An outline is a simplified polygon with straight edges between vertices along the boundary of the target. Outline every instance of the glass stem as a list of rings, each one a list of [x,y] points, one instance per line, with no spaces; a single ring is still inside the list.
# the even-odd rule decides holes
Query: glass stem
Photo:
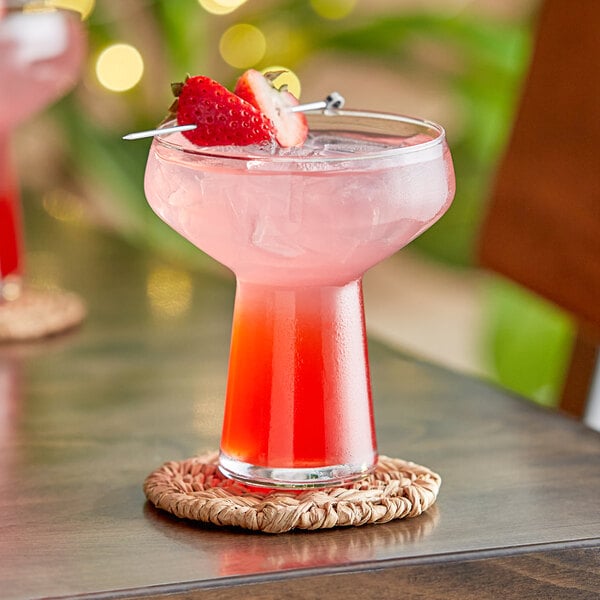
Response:
[[[10,139],[9,132],[0,132],[0,301],[11,300],[15,299],[20,293],[23,267],[23,239],[21,209],[18,187],[11,156]]]
[[[221,451],[234,460],[261,467],[302,469],[332,465],[354,465],[371,466],[376,459],[376,450],[361,279],[343,285],[290,287],[280,287],[237,281],[227,393]]]

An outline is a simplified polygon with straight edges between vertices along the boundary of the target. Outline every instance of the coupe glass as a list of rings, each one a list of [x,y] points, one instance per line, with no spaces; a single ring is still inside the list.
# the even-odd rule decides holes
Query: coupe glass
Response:
[[[71,11],[45,8],[42,2],[9,0],[7,4],[0,1],[0,5],[4,5],[4,12],[0,9],[0,301],[16,299],[20,293],[22,283],[24,246],[21,219],[21,209],[16,176],[11,159],[10,143],[13,131],[21,123],[68,91],[77,81],[85,51],[85,35],[79,14]]]
[[[414,239],[443,215],[455,195],[453,168],[443,129],[434,123],[390,114],[348,110],[307,115],[311,134],[304,147],[274,154],[242,148],[197,148],[179,134],[159,136],[151,145],[145,178],[145,193],[152,208],[169,226],[236,274],[236,291],[225,408],[219,463],[224,475],[255,486],[295,488],[328,486],[358,479],[376,467],[377,455],[361,281],[364,272]]]

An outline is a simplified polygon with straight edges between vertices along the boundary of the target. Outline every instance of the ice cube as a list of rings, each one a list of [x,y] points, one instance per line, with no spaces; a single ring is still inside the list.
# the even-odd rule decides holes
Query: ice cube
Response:
[[[251,236],[251,241],[254,246],[262,250],[276,255],[290,258],[299,256],[305,253],[305,249],[290,236],[284,234],[281,228],[281,223],[277,224],[269,215],[264,215],[257,218],[254,229]]]

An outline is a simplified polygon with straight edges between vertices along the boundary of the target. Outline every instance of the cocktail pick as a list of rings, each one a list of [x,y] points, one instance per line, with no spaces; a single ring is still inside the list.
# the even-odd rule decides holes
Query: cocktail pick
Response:
[[[307,112],[320,110],[324,111],[341,109],[345,102],[344,97],[337,92],[331,92],[323,101],[319,101],[292,106],[285,109],[290,112]],[[179,132],[194,130],[197,126],[193,124],[185,124],[168,127],[132,133],[126,135],[121,139],[128,140],[133,140]]]
[[[341,108],[345,105],[345,100],[343,96],[337,92],[332,92],[322,101],[318,101],[289,107],[285,109],[289,112],[306,112],[318,110],[336,110]]]
[[[133,140],[156,136],[160,135],[164,135],[176,132],[190,131],[191,130],[196,129],[196,125],[192,124],[187,125],[180,125],[145,131],[131,133],[126,135],[121,138],[127,140]]]

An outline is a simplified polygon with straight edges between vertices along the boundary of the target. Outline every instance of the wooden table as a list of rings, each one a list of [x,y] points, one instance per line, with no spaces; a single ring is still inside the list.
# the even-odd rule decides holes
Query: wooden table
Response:
[[[83,598],[231,598],[513,598],[600,598],[600,436],[576,422],[535,406],[490,385],[402,356],[372,339],[370,346],[379,447],[382,453],[419,462],[441,473],[444,480],[437,505],[420,518],[364,527],[272,536],[199,526],[171,518],[146,504],[141,488],[145,475],[167,460],[185,458],[218,445],[233,297],[233,281],[215,276],[178,274],[113,240],[82,231],[55,242],[64,259],[63,284],[86,297],[91,315],[79,331],[37,344],[3,347],[0,352],[0,597],[7,599],[72,597]],[[173,291],[178,301],[168,304]]]

